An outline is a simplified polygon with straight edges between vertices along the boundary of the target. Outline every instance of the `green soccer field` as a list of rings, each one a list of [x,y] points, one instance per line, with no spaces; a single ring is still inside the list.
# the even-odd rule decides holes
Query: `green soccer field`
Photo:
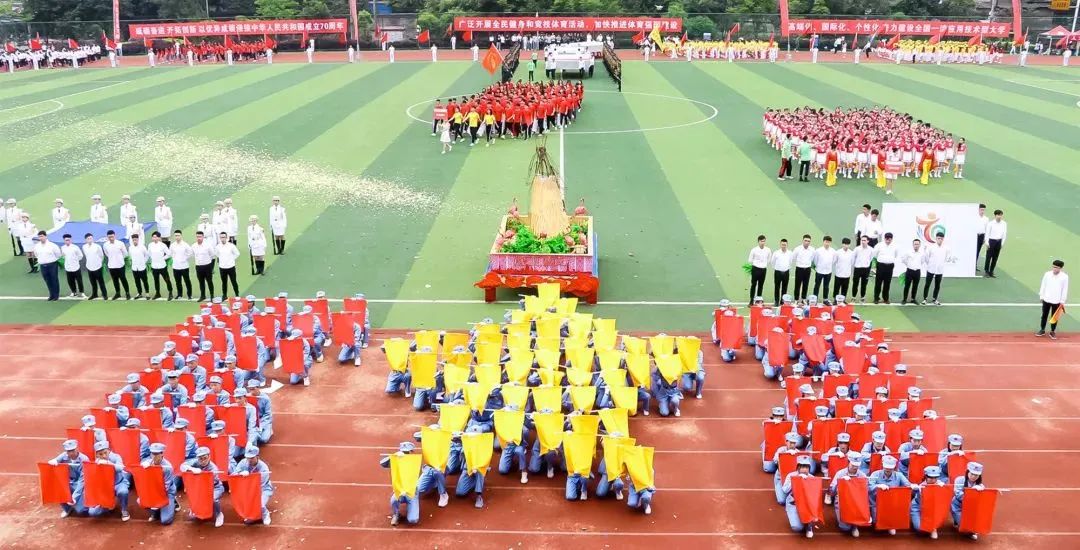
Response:
[[[946,280],[941,299],[951,307],[875,307],[868,317],[893,330],[1030,330],[1036,325],[1039,279],[1053,257],[1063,257],[1068,269],[1080,265],[1080,107],[1080,74],[1075,70],[1007,67],[624,62],[624,93],[617,92],[601,67],[589,84],[583,111],[571,129],[548,140],[551,153],[564,158],[568,205],[584,196],[595,219],[600,251],[601,303],[592,311],[619,319],[622,330],[706,330],[712,304],[724,297],[745,302],[749,280],[741,268],[757,234],[768,233],[771,246],[782,236],[850,236],[859,205],[890,200],[920,202],[982,202],[1005,211],[1010,230],[996,279]],[[87,219],[91,193],[101,193],[116,221],[120,195],[129,193],[144,219],[151,217],[154,197],[166,195],[186,235],[215,201],[232,196],[243,222],[254,212],[265,226],[270,195],[280,195],[289,211],[287,255],[271,256],[265,277],[250,277],[246,260],[239,266],[241,291],[261,296],[284,290],[303,298],[323,289],[332,297],[364,291],[373,301],[374,327],[454,327],[500,313],[505,305],[486,305],[473,283],[481,278],[499,217],[516,196],[526,202],[532,143],[500,141],[490,147],[457,147],[445,157],[429,128],[406,115],[428,118],[433,97],[474,92],[492,80],[477,63],[331,64],[60,71],[0,75],[0,197],[16,197],[44,228],[54,199],[62,196],[76,219]],[[885,104],[968,139],[970,146],[965,180],[936,179],[926,188],[903,178],[888,199],[867,180],[841,182],[837,187],[776,181],[777,155],[760,137],[763,109],[808,104],[828,107]],[[168,324],[192,309],[190,303],[46,302],[18,298],[44,295],[40,276],[26,274],[26,260],[12,257],[5,241],[0,266],[0,322],[87,324]],[[512,300],[516,293],[503,290],[499,299]]]

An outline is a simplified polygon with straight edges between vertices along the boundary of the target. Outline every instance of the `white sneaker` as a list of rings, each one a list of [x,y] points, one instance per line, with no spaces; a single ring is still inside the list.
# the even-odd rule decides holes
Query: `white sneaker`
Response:
[[[121,511],[121,521],[126,522],[130,520],[130,516],[129,512],[125,511]]]
[[[812,526],[810,529],[809,527],[805,533],[806,538],[810,539],[814,537],[814,532]]]
[[[936,540],[938,537],[938,532],[936,529],[932,531],[929,536],[931,539]]]
[[[891,536],[896,534],[896,530],[894,529],[889,529],[888,532],[889,536],[890,534]]]
[[[262,521],[264,525],[270,525],[271,523],[271,518],[270,513],[268,510],[263,514]]]
[[[979,539],[979,535],[975,533],[974,533],[970,535],[970,537],[971,539],[976,541]]]
[[[547,476],[549,479],[554,477],[555,473],[555,471],[554,467],[550,466],[549,466],[547,470]]]
[[[311,384],[310,378],[309,377],[305,377],[303,380],[303,385],[306,386],[310,386]]]
[[[449,495],[448,493],[444,493],[439,496],[438,507],[445,507],[448,505],[449,499]]]
[[[651,504],[646,504],[644,508],[644,514],[647,515],[651,515],[652,510],[651,508]]]
[[[327,347],[331,346],[333,345],[333,341],[331,338],[327,338],[324,342],[324,346]]]
[[[361,365],[361,359],[362,358],[358,357],[354,359],[354,366],[356,367],[360,367]]]
[[[643,415],[645,416],[649,416],[650,414],[649,410],[647,409],[643,411]]]
[[[399,520],[399,515],[397,514],[393,514],[390,520],[390,524],[391,526],[395,526],[398,524]]]
[[[681,411],[677,409],[676,410],[674,413],[675,418],[676,417],[680,417],[681,415]]]
[[[584,490],[580,493],[579,500],[583,501],[587,500],[587,494]]]
[[[65,510],[62,510],[60,514],[60,518],[65,518],[69,516],[70,515],[69,511]]]
[[[622,490],[619,490],[615,492],[615,496],[616,500],[620,501],[623,500],[624,495]]]
[[[861,535],[857,526],[853,527],[851,533],[854,538],[857,538]]]
[[[317,359],[316,361],[319,363],[322,363],[326,360],[325,359],[324,355],[320,355]]]
[[[216,517],[215,520],[215,524],[214,522],[215,527],[221,527],[224,523],[225,518],[224,517],[223,513],[219,512]]]
[[[521,471],[520,483],[525,484],[528,482],[528,473],[524,471],[522,473]]]
[[[833,504],[832,503],[832,496],[829,494],[825,494],[824,499],[824,504],[829,505]]]

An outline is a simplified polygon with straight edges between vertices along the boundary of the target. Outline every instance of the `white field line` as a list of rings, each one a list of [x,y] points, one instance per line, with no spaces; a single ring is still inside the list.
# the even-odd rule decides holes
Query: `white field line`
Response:
[[[76,92],[40,101],[29,103],[15,107],[3,109],[0,109],[0,113],[1,113],[24,108],[30,106],[59,100],[60,99],[71,97],[102,90],[130,82],[131,81],[107,81],[105,82],[113,82],[105,86],[101,86],[93,89]],[[101,81],[90,81],[95,83]]]

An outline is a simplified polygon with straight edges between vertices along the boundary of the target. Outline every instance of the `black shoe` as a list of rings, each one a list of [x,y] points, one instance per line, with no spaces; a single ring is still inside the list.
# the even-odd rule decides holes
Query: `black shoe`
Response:
[[[120,297],[120,295],[118,293],[111,298],[111,300],[115,301],[119,299]]]
[[[130,294],[127,294],[125,298],[128,301],[130,301],[132,298]]]
[[[878,304],[880,303],[880,300],[876,298],[873,300],[873,304],[877,305]]]
[[[1056,340],[1056,333],[1055,331],[1051,331],[1049,334],[1050,339],[1055,340]]]
[[[89,296],[88,300],[93,300],[97,299],[98,296],[96,294]]]
[[[887,299],[886,299],[882,302],[886,305],[890,305],[892,303]]]
[[[996,278],[996,275],[992,273],[990,273],[989,276],[991,278]]]
[[[1044,336],[1046,334],[1045,330],[1038,330],[1035,334],[1035,336],[1040,337]]]
[[[199,297],[198,302],[202,303],[206,301],[206,299],[204,295],[203,295]]]

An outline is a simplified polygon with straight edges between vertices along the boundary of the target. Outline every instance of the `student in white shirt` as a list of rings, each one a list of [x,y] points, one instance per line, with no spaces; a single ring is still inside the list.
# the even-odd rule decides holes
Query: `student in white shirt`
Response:
[[[118,300],[120,296],[120,287],[123,286],[124,292],[127,300],[131,300],[129,285],[126,276],[126,266],[125,261],[128,255],[127,248],[122,241],[116,240],[115,230],[108,230],[106,234],[106,242],[102,245],[107,261],[107,267],[114,286],[114,295],[112,300]]]
[[[876,247],[884,231],[882,222],[880,219],[880,215],[878,209],[872,209],[870,212],[870,218],[864,223],[863,234],[869,238],[869,245],[871,248]]]
[[[38,230],[36,226],[30,219],[28,213],[24,212],[20,212],[21,221],[15,226],[16,230],[16,237],[20,242],[20,247],[27,252],[28,263],[30,267],[27,273],[34,273],[38,272],[38,262],[33,253],[35,245],[35,241]]]
[[[781,304],[782,296],[787,293],[790,269],[793,257],[792,251],[788,249],[788,243],[787,239],[780,239],[780,248],[773,252],[770,263],[774,273],[774,305],[778,308]]]
[[[101,195],[95,194],[91,196],[92,204],[90,210],[90,221],[92,222],[108,224],[108,215],[107,208],[102,203]]]
[[[760,234],[757,239],[757,245],[749,253],[748,261],[751,265],[750,278],[750,292],[749,305],[752,305],[756,296],[761,296],[763,291],[771,251],[766,245],[766,237]]]
[[[68,297],[77,297],[81,298],[85,297],[84,290],[83,281],[81,273],[81,262],[83,258],[83,253],[79,246],[73,244],[71,234],[63,234],[64,245],[60,247],[64,260],[64,265],[67,282],[70,292]]]
[[[922,270],[925,264],[925,251],[921,249],[921,240],[917,238],[913,240],[912,249],[904,252],[901,258],[901,262],[905,270],[905,277],[903,289],[903,293],[901,305],[905,305],[909,303],[914,306],[917,302],[917,296]]]
[[[851,248],[851,240],[845,236],[841,241],[842,245],[841,249],[836,250],[836,259],[833,272],[834,276],[834,294],[839,295],[848,296],[849,288],[849,284],[852,276],[855,257],[855,253]]]
[[[46,231],[38,231],[36,235],[37,241],[34,246],[34,256],[39,263],[41,273],[49,293],[48,301],[57,301],[59,297],[58,262],[62,255],[58,246],[48,240]]]
[[[836,251],[832,246],[832,237],[826,235],[821,241],[821,247],[814,252],[814,269],[817,273],[814,277],[814,296],[821,296],[826,304],[831,306],[832,302],[829,298],[829,284],[832,280],[833,267],[836,265]],[[822,289],[823,286],[825,291],[823,294],[818,294]]]
[[[866,289],[869,279],[871,262],[873,260],[875,249],[869,245],[869,237],[862,234],[859,245],[854,250],[852,292],[852,296],[850,302],[854,303],[855,296],[859,298],[859,303],[865,303],[866,295]]]
[[[190,261],[194,254],[192,247],[187,243],[183,241],[182,230],[176,230],[173,234],[173,241],[170,245],[170,251],[172,259],[172,267],[174,279],[176,283],[176,299],[182,299],[185,295],[185,282],[186,284],[186,298],[193,301],[192,290],[192,285],[190,279]]]
[[[71,220],[70,211],[64,207],[64,201],[58,197],[55,201],[55,206],[52,212],[53,230],[58,229]]]
[[[891,282],[893,277],[894,267],[898,259],[898,251],[896,246],[893,242],[893,236],[891,232],[884,233],[884,241],[877,244],[874,249],[874,257],[877,261],[877,265],[874,289],[874,303],[877,304],[881,302],[883,296],[885,304],[890,304],[890,296]]]
[[[251,215],[249,218],[249,225],[247,229],[247,235],[250,258],[252,262],[252,275],[262,275],[264,272],[265,264],[266,238],[264,230],[259,224],[257,215]]]
[[[855,241],[857,244],[865,231],[866,222],[870,220],[870,213],[872,209],[871,205],[867,204],[862,205],[862,211],[857,216],[855,222]]]
[[[168,300],[173,300],[173,292],[171,280],[168,271],[168,262],[171,258],[171,252],[169,246],[162,241],[160,232],[154,231],[151,236],[151,243],[147,246],[150,263],[150,268],[153,275],[155,293],[152,300],[161,300],[160,285],[160,280],[164,278],[168,293]]]
[[[236,237],[238,230],[238,212],[233,206],[233,202],[231,198],[226,198],[224,201],[224,211],[226,225],[225,230],[228,236],[228,240],[235,245],[236,242]]]
[[[199,222],[196,228],[197,232],[201,232],[205,235],[216,235],[220,230],[211,222],[210,215],[206,213],[202,213],[200,216]]]
[[[922,304],[927,306],[931,283],[934,283],[933,300],[933,304],[940,306],[939,295],[943,273],[948,257],[948,249],[943,245],[944,237],[944,233],[938,232],[935,236],[935,242],[931,243],[926,246],[926,279],[924,285],[923,297]]]
[[[987,248],[984,269],[984,277],[996,278],[995,271],[1001,249],[1005,241],[1007,234],[1007,224],[1003,219],[1003,211],[999,209],[994,211],[994,218],[988,222],[986,232]]]
[[[164,197],[160,196],[156,198],[156,205],[154,215],[157,231],[161,234],[163,242],[167,245],[170,245],[169,235],[172,234],[173,217],[172,212],[170,207],[166,205]]]
[[[1042,306],[1040,328],[1035,336],[1044,336],[1048,318],[1050,318],[1050,339],[1056,339],[1056,329],[1058,322],[1051,317],[1067,302],[1068,285],[1069,279],[1067,274],[1062,271],[1064,264],[1063,260],[1054,260],[1050,271],[1045,273],[1041,282],[1039,294]]]
[[[84,237],[84,244],[82,247],[82,252],[85,259],[91,288],[91,296],[87,299],[92,300],[97,299],[99,291],[102,297],[107,299],[107,292],[105,288],[103,269],[104,261],[104,252],[101,246],[95,242],[93,234],[87,233]]]
[[[795,266],[794,296],[796,300],[805,300],[808,294],[811,271],[815,250],[811,245],[811,239],[810,235],[806,234],[802,238],[802,244],[798,247],[796,247],[793,253]]]
[[[223,232],[219,234],[219,242],[217,248],[217,253],[218,263],[222,293],[221,297],[223,302],[228,299],[228,285],[230,280],[233,290],[233,295],[239,297],[239,293],[236,276],[236,265],[237,261],[240,256],[240,252],[235,244],[229,241],[227,233]]]
[[[142,242],[140,233],[129,234],[130,245],[128,248],[128,252],[131,259],[131,268],[136,289],[136,294],[135,299],[149,299],[150,295],[148,274],[149,250]]]
[[[269,215],[269,222],[274,242],[274,255],[281,255],[284,253],[285,243],[285,234],[287,226],[287,220],[286,209],[281,203],[280,197],[273,195]]]
[[[120,216],[122,220],[128,220],[133,217],[138,218],[137,209],[130,201],[130,196],[125,194],[121,197]]]
[[[206,290],[209,289],[209,294],[212,298],[214,294],[214,287],[213,274],[216,251],[213,242],[207,239],[203,232],[197,230],[196,235],[196,241],[191,246],[195,263],[196,274],[200,292],[198,302],[205,302],[207,295]]]
[[[976,272],[980,271],[979,264],[979,259],[985,240],[986,227],[990,220],[985,214],[986,208],[985,204],[980,203],[978,207],[978,213],[980,220],[977,226],[977,247],[975,264],[976,262]]]

